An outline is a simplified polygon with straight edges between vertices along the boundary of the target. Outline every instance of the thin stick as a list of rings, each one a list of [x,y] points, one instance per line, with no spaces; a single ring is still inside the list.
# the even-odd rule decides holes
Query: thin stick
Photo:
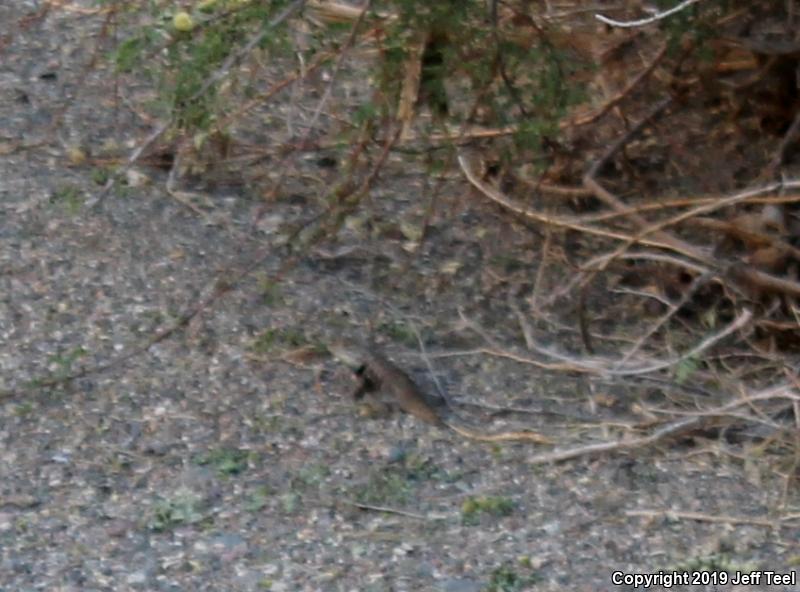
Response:
[[[720,515],[714,515],[697,512],[674,510],[656,510],[643,509],[639,510],[629,510],[625,511],[625,516],[635,517],[662,518],[692,520],[704,522],[731,524],[760,526],[770,528],[786,527],[791,526],[787,522],[797,519],[797,516],[788,516],[780,517],[774,520]]]
[[[596,178],[601,169],[606,165],[608,161],[628,143],[654,118],[659,115],[671,105],[674,99],[669,96],[656,103],[645,116],[612,144],[600,158],[595,161],[584,176],[583,183],[587,188],[592,190],[594,195],[614,210],[624,210],[629,208],[599,183]],[[651,233],[658,242],[668,244],[668,248],[684,254],[695,260],[710,264],[711,257],[695,246],[677,238],[667,233],[656,229]],[[631,220],[641,227],[648,228],[649,224],[646,220],[637,215],[631,215]],[[620,252],[628,249],[630,244],[620,247]]]
[[[659,362],[642,368],[627,370],[622,370],[611,369],[607,372],[614,375],[626,375],[645,374],[669,368],[681,363],[689,359],[694,358],[720,340],[745,326],[752,319],[753,315],[752,310],[745,309],[740,315],[724,329],[706,338],[693,348],[684,354],[674,359]]]
[[[198,90],[187,99],[186,103],[191,103],[206,93],[211,86],[227,75],[231,67],[239,60],[250,52],[255,47],[276,27],[302,7],[306,0],[297,0],[287,7],[277,16],[263,27],[261,31],[252,38],[240,51],[233,54],[210,76]],[[151,133],[142,144],[133,151],[124,167],[110,178],[98,195],[87,201],[86,207],[90,208],[100,203],[140,157],[143,151],[161,137],[172,124],[174,120],[173,115]]]
[[[694,263],[668,254],[642,251],[636,251],[623,254],[616,258],[626,260],[649,260],[667,263],[675,266],[684,268],[695,273],[702,274],[709,272],[709,268]],[[577,275],[561,288],[552,293],[543,304],[548,307],[574,290],[576,286],[582,283],[584,279],[582,275]],[[583,270],[590,270],[596,268],[603,263],[601,262],[612,255],[610,254],[605,254],[592,259],[583,265]]]
[[[699,414],[664,425],[648,436],[623,440],[617,440],[558,450],[537,455],[527,460],[532,464],[542,464],[577,458],[581,456],[591,456],[607,452],[615,452],[647,447],[667,438],[676,436],[701,426],[707,419]],[[789,399],[793,401],[800,401],[800,397],[789,384],[783,383],[738,399],[720,407],[716,410],[719,415],[725,414],[728,410],[751,402],[779,398]]]
[[[765,171],[764,175],[770,177],[777,175],[778,171],[784,163],[786,158],[786,154],[790,145],[795,141],[800,131],[800,112],[798,112],[789,128],[785,134],[773,158],[768,165]]]
[[[684,292],[680,300],[676,303],[668,303],[668,309],[662,317],[655,322],[649,330],[645,332],[622,358],[615,367],[615,370],[622,366],[641,349],[646,341],[659,330],[684,306],[691,300],[699,288],[706,284],[711,277],[711,273],[709,272],[695,278],[692,283]]]
[[[432,364],[420,332],[417,326],[411,319],[407,318],[407,321],[411,327],[415,335],[420,350],[420,354],[426,365],[429,373],[439,395],[445,402],[448,408],[455,413],[451,398],[447,392],[442,386]]]
[[[694,417],[674,422],[666,425],[649,435],[636,438],[599,443],[567,449],[558,449],[528,458],[526,462],[533,465],[543,464],[562,461],[580,457],[597,455],[602,453],[623,451],[648,447],[666,438],[675,436],[698,427],[702,423],[703,418]]]
[[[696,356],[727,336],[745,326],[752,318],[753,312],[746,309],[722,330],[706,338],[689,351],[673,359],[656,361],[645,367],[616,369],[617,362],[597,356],[580,359],[547,348],[533,341],[530,345],[532,350],[556,361],[550,362],[524,356],[496,347],[490,348],[484,347],[471,350],[460,350],[432,353],[429,357],[436,358],[475,355],[487,355],[503,358],[553,371],[569,371],[602,376],[635,376],[667,369]],[[484,330],[461,314],[465,323],[490,343],[490,338]]]
[[[604,16],[600,14],[595,14],[596,19],[608,25],[623,28],[633,28],[642,26],[653,23],[668,17],[686,8],[691,5],[701,0],[685,0],[678,5],[672,8],[647,18],[634,21],[618,21]]]
[[[363,21],[366,14],[370,7],[371,0],[368,0],[360,10],[361,11],[351,28],[350,34],[344,45],[339,52],[336,62],[330,75],[330,78],[323,94],[319,101],[317,106],[308,125],[309,130],[313,130],[321,114],[323,108],[332,94],[333,87],[347,52],[353,45],[355,41],[357,32],[359,27]]]
[[[102,189],[97,195],[86,202],[86,208],[90,209],[100,202],[115,186],[119,179],[123,177],[139,159],[144,150],[150,146],[159,138],[160,138],[172,123],[171,119],[159,126],[132,152],[122,169],[116,174],[111,176]]]
[[[378,512],[394,514],[419,520],[426,521],[430,521],[429,517],[423,515],[383,506],[378,506],[356,502],[348,500],[339,500],[346,504],[363,510],[376,511]]]
[[[772,275],[742,264],[737,264],[728,269],[728,275],[733,279],[744,285],[754,286],[767,292],[782,294],[795,297],[800,297],[800,282],[795,281]]]
[[[533,330],[524,313],[514,300],[512,293],[509,291],[507,300],[509,306],[516,317],[524,338],[528,350],[533,349],[534,343]]]
[[[590,374],[603,375],[603,365],[593,365],[588,361],[577,360],[551,351],[534,343],[535,351],[544,352],[554,358],[563,360],[563,362],[548,362],[520,355],[507,350],[483,347],[467,350],[454,350],[439,352],[434,352],[429,355],[433,358],[439,358],[484,355],[507,359],[520,363],[530,365],[547,370],[556,371],[566,371]]]
[[[461,169],[469,182],[484,195],[504,208],[520,216],[542,224],[548,224],[563,229],[568,229],[606,238],[622,241],[627,241],[633,238],[629,234],[622,232],[589,226],[568,218],[550,216],[534,210],[528,209],[515,203],[497,189],[482,181],[475,172],[464,154],[459,154],[458,161]],[[698,257],[697,250],[694,246],[679,242],[669,237],[669,243],[655,238],[643,237],[639,242],[646,245],[676,251],[694,259]],[[685,250],[681,247],[685,244]],[[593,190],[594,195],[597,191]]]
[[[652,234],[661,237],[663,229],[714,211],[737,204],[763,191],[764,187],[752,188],[724,198],[720,198],[714,202],[700,205],[687,211],[662,221],[652,224],[638,232],[633,241],[640,237]],[[627,249],[633,243],[622,245],[604,261],[601,271],[615,258]],[[788,244],[784,246],[782,242],[777,245],[783,247],[785,252],[794,256],[800,253]],[[780,184],[776,183],[769,186],[778,189]],[[636,221],[641,223],[645,221],[637,216]],[[711,263],[710,259],[704,259],[705,264]]]
[[[668,46],[665,42],[649,64],[637,75],[616,95],[610,99],[601,107],[591,113],[577,117],[571,121],[576,126],[586,125],[595,121],[604,115],[631,93],[642,81],[650,75],[666,54]]]
[[[529,305],[533,311],[539,310],[539,300],[541,293],[542,286],[544,283],[544,273],[548,266],[552,240],[552,232],[549,227],[544,230],[544,241],[541,248],[542,256],[540,260],[536,275],[534,285],[529,300]]]

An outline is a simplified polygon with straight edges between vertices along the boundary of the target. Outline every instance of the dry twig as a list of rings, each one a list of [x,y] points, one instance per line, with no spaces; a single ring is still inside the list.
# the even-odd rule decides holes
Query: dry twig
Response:
[[[645,448],[671,437],[675,437],[699,427],[702,423],[702,418],[692,417],[667,424],[657,430],[650,435],[633,438],[598,443],[572,448],[558,449],[528,458],[527,462],[533,465],[552,463],[585,456],[592,456],[609,452],[618,452]]]
[[[633,21],[620,21],[608,18],[600,14],[595,15],[596,19],[608,25],[623,28],[631,28],[644,26],[658,21],[677,13],[691,5],[701,0],[685,0],[672,8],[655,14],[650,17]]]
[[[231,54],[215,72],[208,77],[201,87],[186,100],[187,105],[191,103],[207,93],[210,88],[229,74],[231,68],[252,51],[276,27],[302,8],[306,0],[296,0],[268,23],[242,47],[240,51]],[[153,131],[142,144],[133,151],[124,167],[114,175],[110,177],[108,181],[99,193],[93,198],[87,201],[86,208],[92,208],[104,199],[140,157],[144,150],[150,146],[167,131],[174,121],[174,117],[170,117]]]
[[[674,520],[688,520],[735,525],[750,525],[771,528],[775,529],[785,527],[794,527],[795,525],[788,523],[798,519],[798,516],[787,515],[773,519],[767,519],[707,514],[707,513],[684,511],[668,509],[663,510],[655,509],[640,509],[638,510],[629,510],[625,511],[625,516],[636,517],[659,518]]]
[[[457,157],[461,169],[468,181],[485,196],[505,209],[514,213],[523,218],[539,223],[550,225],[565,230],[573,230],[596,236],[622,241],[629,241],[633,239],[631,235],[623,232],[586,225],[575,219],[553,216],[524,207],[515,203],[500,191],[481,180],[469,161],[466,155],[462,153]],[[670,242],[664,242],[657,239],[644,237],[636,241],[646,245],[670,250],[674,249],[680,252],[680,248]],[[695,251],[694,247],[690,247],[690,253]]]
[[[599,108],[589,113],[574,117],[571,121],[572,125],[580,126],[589,124],[599,119],[617,105],[651,74],[664,57],[668,46],[664,43],[649,64],[638,74],[616,95],[607,101]]]

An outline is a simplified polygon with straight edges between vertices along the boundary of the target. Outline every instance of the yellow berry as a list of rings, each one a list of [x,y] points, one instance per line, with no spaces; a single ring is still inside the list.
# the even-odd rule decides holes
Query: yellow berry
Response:
[[[191,15],[186,12],[179,12],[174,15],[173,20],[173,25],[175,29],[179,31],[186,32],[191,31],[194,26],[194,23]]]

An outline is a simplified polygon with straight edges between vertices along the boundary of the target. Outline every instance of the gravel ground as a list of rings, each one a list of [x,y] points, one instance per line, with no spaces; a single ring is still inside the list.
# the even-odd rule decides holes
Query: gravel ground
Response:
[[[85,204],[98,193],[97,161],[76,159],[75,146],[95,147],[112,138],[123,148],[144,137],[149,128],[114,105],[107,69],[84,71],[101,18],[53,9],[39,19],[31,18],[40,4],[20,1],[0,5],[0,23],[13,25],[0,56],[0,388],[17,392],[0,400],[0,591],[191,590],[439,590],[453,592],[488,590],[634,590],[632,585],[613,586],[612,573],[640,574],[711,569],[797,571],[799,530],[760,523],[799,505],[796,492],[774,476],[768,463],[742,462],[700,438],[626,456],[607,456],[548,466],[532,466],[530,445],[482,445],[404,418],[361,419],[348,398],[353,381],[347,372],[304,346],[375,332],[389,354],[427,385],[432,381],[407,332],[412,320],[436,350],[463,348],[475,342],[459,324],[458,307],[508,342],[519,338],[502,290],[493,290],[494,272],[511,256],[525,265],[536,263],[538,240],[479,203],[446,187],[422,252],[409,251],[402,221],[419,219],[424,178],[392,160],[366,215],[349,225],[338,244],[321,247],[277,279],[284,257],[276,229],[315,208],[314,192],[299,180],[287,190],[293,196],[264,210],[263,202],[242,188],[210,190],[206,215],[200,215],[164,191],[165,176],[154,169],[134,169],[151,182],[119,187],[92,209]],[[435,369],[452,393],[481,402],[583,415],[594,413],[601,394],[627,413],[629,391],[477,355],[433,358]],[[218,280],[260,258],[257,269],[183,328],[112,368],[55,386],[28,385],[39,376],[62,375],[131,353],[213,291]],[[542,416],[516,418],[557,438],[586,439],[597,432]],[[675,586],[671,590],[797,590],[797,585],[767,586],[761,583]],[[324,181],[333,174],[311,158],[300,171]],[[43,144],[24,150],[18,142]]]

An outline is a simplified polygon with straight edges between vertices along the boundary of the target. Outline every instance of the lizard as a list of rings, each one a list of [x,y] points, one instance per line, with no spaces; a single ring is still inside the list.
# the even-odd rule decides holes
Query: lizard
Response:
[[[353,395],[356,400],[361,400],[367,394],[381,393],[385,399],[405,412],[431,425],[450,430],[464,437],[475,440],[488,442],[511,441],[525,441],[537,443],[551,443],[547,437],[531,431],[516,431],[491,434],[478,431],[444,417],[436,410],[436,404],[431,397],[425,395],[411,378],[398,366],[371,347],[367,349],[340,342],[328,344],[328,349],[334,358],[351,369],[359,380],[359,384]]]

